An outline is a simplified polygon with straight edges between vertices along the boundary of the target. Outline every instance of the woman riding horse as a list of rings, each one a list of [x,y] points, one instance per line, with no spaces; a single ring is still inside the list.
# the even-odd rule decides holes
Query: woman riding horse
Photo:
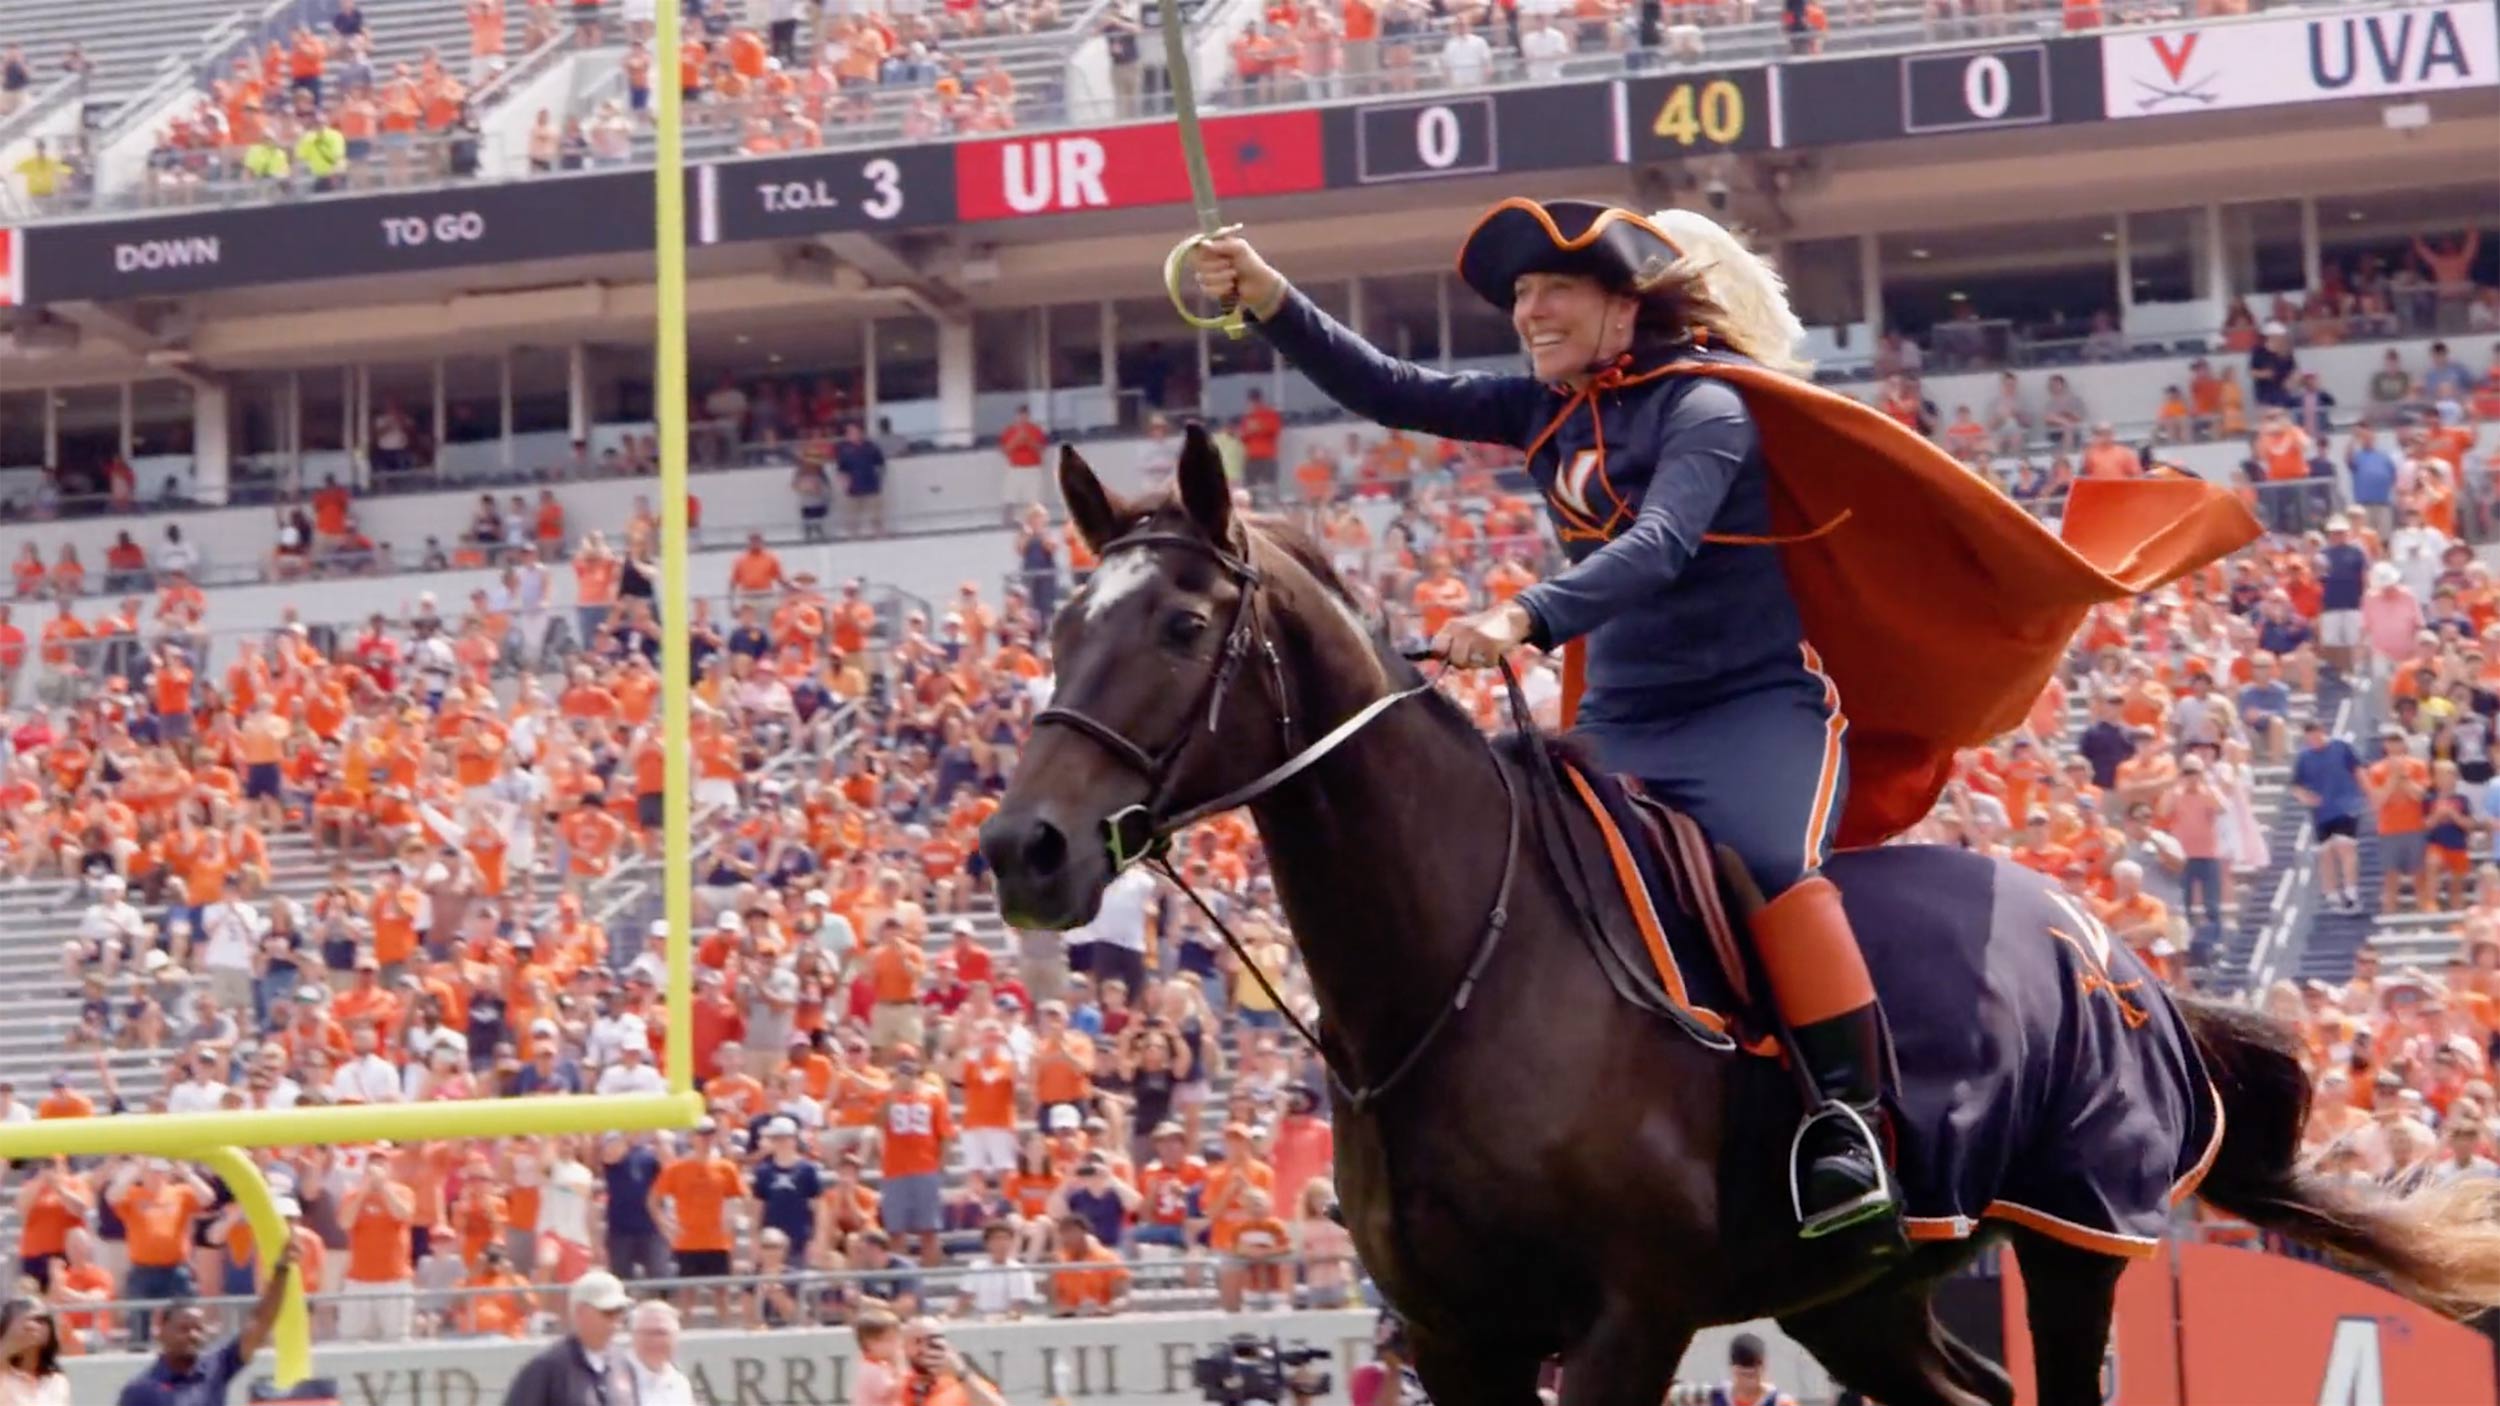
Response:
[[[1584,641],[1586,689],[1575,724],[1608,770],[1638,778],[1649,794],[1686,812],[1739,857],[1768,902],[1751,922],[1752,939],[1795,1053],[1819,1094],[1791,1145],[1801,1235],[1810,1239],[1862,1224],[1869,1254],[1901,1245],[1900,1212],[1882,1165],[1884,1042],[1867,967],[1835,889],[1818,871],[1833,843],[1847,788],[1844,701],[1807,635],[1779,555],[1764,448],[1746,398],[1728,382],[1675,373],[1703,360],[1793,371],[1798,326],[1778,277],[1708,218],[1678,210],[1653,219],[1598,203],[1510,199],[1487,213],[1461,247],[1457,270],[1474,291],[1511,317],[1531,374],[1443,376],[1387,356],[1318,309],[1241,239],[1212,239],[1196,251],[1196,278],[1206,295],[1243,306],[1282,355],[1336,401],[1386,426],[1524,448],[1571,566],[1506,603],[1446,623],[1432,644],[1453,666],[1487,667],[1523,643],[1549,650]]]

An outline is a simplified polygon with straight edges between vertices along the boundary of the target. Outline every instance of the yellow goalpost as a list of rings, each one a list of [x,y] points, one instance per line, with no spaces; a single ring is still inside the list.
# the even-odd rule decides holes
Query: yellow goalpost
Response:
[[[687,622],[687,408],[685,302],[685,203],[682,96],[674,80],[656,83],[655,248],[656,303],[654,409],[660,456],[664,803],[662,828],[666,979],[665,1094],[593,1095],[55,1120],[0,1126],[0,1160],[132,1154],[198,1162],[229,1186],[264,1255],[287,1238],[274,1197],[246,1148],[691,1128],[702,1117],[703,1102],[694,1085],[690,1013],[692,1008],[690,650]],[[288,1387],[312,1374],[309,1325],[300,1279],[291,1284],[273,1335],[277,1386]],[[673,75],[681,22],[680,6],[666,2],[654,8],[654,46],[663,73]]]

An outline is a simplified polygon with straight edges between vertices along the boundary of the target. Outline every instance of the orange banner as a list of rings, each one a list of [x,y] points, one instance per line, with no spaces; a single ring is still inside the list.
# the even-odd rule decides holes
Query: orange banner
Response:
[[[2313,1264],[2210,1245],[2179,1246],[2179,1302],[2184,1323],[2185,1378],[2191,1406],[2482,1406],[2500,1401],[2491,1339],[2358,1279]]]
[[[2120,1282],[2110,1348],[2104,1360],[2100,1400],[2112,1406],[2500,1406],[2492,1340],[2359,1279],[2316,1265],[2222,1245],[2166,1245],[2160,1255],[2131,1264]],[[2018,1406],[2037,1403],[2023,1287],[2011,1252],[2002,1252],[2006,1366],[2014,1379]]]

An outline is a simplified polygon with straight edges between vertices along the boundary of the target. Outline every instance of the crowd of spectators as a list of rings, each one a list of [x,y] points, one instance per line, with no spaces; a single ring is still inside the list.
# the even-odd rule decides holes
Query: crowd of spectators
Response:
[[[1193,830],[1175,860],[1245,939],[1245,965],[1190,907],[1137,871],[1116,883],[1095,923],[1066,937],[996,930],[973,841],[1050,686],[1044,622],[1092,564],[1066,527],[1028,505],[999,589],[969,581],[944,604],[881,615],[860,588],[794,573],[759,536],[735,551],[728,599],[694,605],[697,1002],[684,1030],[661,1019],[659,937],[629,894],[660,815],[652,510],[585,532],[547,494],[485,496],[455,551],[501,575],[457,609],[420,596],[403,620],[291,625],[212,671],[200,646],[207,601],[177,566],[122,550],[99,567],[123,598],[108,615],[79,616],[86,564],[30,546],[14,571],[18,610],[51,613],[34,642],[0,609],[0,670],[39,654],[68,688],[9,696],[2,866],[13,881],[76,884],[60,958],[79,1052],[38,1102],[0,1087],[0,1118],[659,1090],[671,1039],[686,1040],[712,1116],[694,1133],[272,1151],[325,1332],[353,1338],[526,1332],[590,1266],[658,1280],[701,1322],[845,1322],[864,1312],[1102,1314],[1179,1285],[1236,1307],[1349,1302],[1361,1289],[1344,1231],[1327,1216],[1330,1135],[1319,1073],[1250,969],[1300,1005],[1309,997],[1254,836],[1239,816]],[[2321,1095],[2317,1146],[2349,1174],[2401,1181],[2491,1170],[2490,1055],[2500,988],[2500,870],[2488,866],[2500,595],[2476,553],[2475,434],[2443,407],[2500,392],[2500,355],[2479,375],[2439,353],[2373,387],[2348,501],[2162,593],[2096,611],[2022,729],[1968,754],[1919,839],[1987,850],[2055,878],[2166,980],[2204,984],[2272,896],[2276,767],[2314,814],[2322,907],[2452,914],[2461,938],[2454,963],[2265,992],[2310,1035]],[[1362,600],[1405,635],[1518,592],[1555,563],[1512,458],[1409,434],[1308,436],[1290,457],[1276,410],[1258,399],[1218,437],[1245,493],[1309,523]],[[22,1167],[11,1179],[24,1271],[90,1347],[142,1330],[141,1312],[92,1305],[250,1287],[251,1236],[215,1182],[172,1166],[109,1158]],[[701,400],[712,433],[870,445],[834,382],[716,385]],[[2144,471],[2054,377],[2033,421],[1956,416],[1935,431],[1946,446],[2000,459],[2054,433],[2089,474]],[[353,569],[362,538],[351,493],[327,482],[300,509],[301,570]],[[1011,500],[1037,483],[1050,432],[1024,415],[1001,443]],[[837,452],[793,471],[802,514],[866,471]],[[2387,720],[2365,766],[2325,702],[2353,691]],[[1148,482],[1169,474],[1178,439],[1158,416],[1136,451]],[[1550,661],[1524,657],[1527,692],[1548,720],[1559,689]],[[163,1075],[125,1090],[113,1054],[162,1051]],[[1448,682],[1489,727],[1498,701],[1481,675]],[[2357,833],[2366,823],[2386,880],[2362,894]],[[579,648],[542,649],[559,620]]]
[[[475,0],[471,14],[492,16],[491,26],[474,28],[483,44],[491,33],[494,56],[479,55],[463,77],[434,49],[384,70],[373,57],[373,36],[357,0],[341,0],[325,26],[300,25],[233,56],[226,73],[206,80],[195,104],[163,125],[148,158],[145,197],[155,203],[185,203],[207,190],[241,184],[324,193],[367,183],[475,175],[480,167],[480,131],[468,98],[473,88],[500,70],[502,0]]]
[[[240,184],[314,192],[479,174],[485,159],[471,96],[524,57],[568,41],[582,49],[622,43],[623,97],[597,97],[578,112],[541,111],[526,140],[531,172],[623,165],[635,159],[638,118],[649,113],[654,82],[676,81],[695,121],[726,127],[746,154],[812,149],[857,128],[913,140],[1009,130],[1040,115],[999,61],[972,62],[956,47],[970,38],[1059,32],[1068,22],[1057,0],[949,0],[937,5],[839,6],[814,0],[686,0],[679,54],[653,53],[653,0],[628,0],[614,15],[595,0],[465,0],[467,54],[427,52],[383,69],[357,0],[341,0],[325,22],[261,36],[157,134],[142,192],[153,203],[181,203]],[[1935,0],[1887,16],[1874,0],[1848,0],[1834,17],[1820,0],[1721,0],[1692,4],[1634,0],[1455,0],[1275,0],[1233,38],[1223,88],[1233,104],[1319,100],[1371,91],[1479,85],[1508,74],[1552,82],[1574,56],[1615,55],[1634,68],[1701,58],[1711,29],[1775,22],[1791,54],[1818,55],[1836,17],[1843,26],[1922,20],[1927,37],[1949,39],[2007,33],[2028,6],[2003,0]],[[1125,0],[1096,19],[1111,82],[1110,115],[1139,116],[1157,81],[1147,39],[1148,7]],[[14,170],[33,204],[83,197],[90,180],[83,143],[42,144]],[[2179,18],[2180,7],[2152,5],[2105,9],[2066,4],[2067,28]],[[37,77],[21,48],[0,52],[0,115],[16,106]],[[59,60],[63,72],[85,72],[89,62],[74,43]]]

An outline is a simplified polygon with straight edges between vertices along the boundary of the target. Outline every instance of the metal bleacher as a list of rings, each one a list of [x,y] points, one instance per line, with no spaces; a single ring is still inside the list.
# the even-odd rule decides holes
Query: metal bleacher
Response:
[[[39,85],[52,79],[72,42],[81,45],[92,66],[85,95],[90,121],[107,121],[122,105],[143,94],[154,99],[187,86],[173,76],[186,73],[191,81],[223,71],[248,41],[254,52],[304,24],[326,32],[339,0],[264,0],[256,5],[193,0],[0,0],[0,43],[22,46]],[[388,74],[396,63],[416,64],[431,49],[457,72],[464,66],[470,40],[461,0],[361,0],[377,73]]]

